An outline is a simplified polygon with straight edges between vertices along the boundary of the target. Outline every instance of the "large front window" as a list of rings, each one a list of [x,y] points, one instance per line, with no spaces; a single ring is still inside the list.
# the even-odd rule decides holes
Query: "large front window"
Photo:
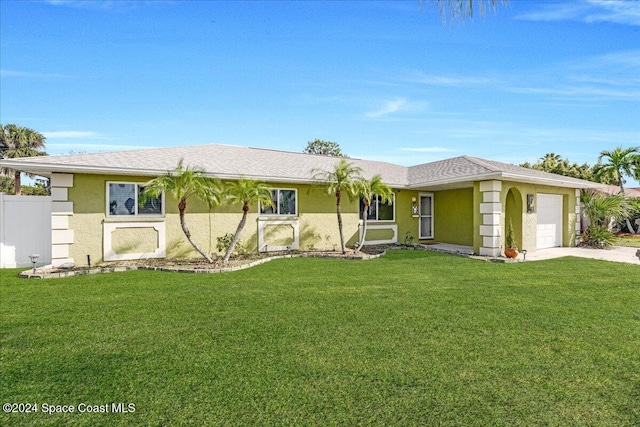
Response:
[[[109,216],[129,216],[134,215],[147,216],[155,216],[163,214],[163,200],[162,195],[157,198],[142,198],[140,194],[144,191],[144,187],[140,184],[116,182],[109,182],[107,185],[107,210]]]
[[[382,203],[380,196],[375,196],[371,202],[368,208],[367,213],[367,221],[394,221],[394,208],[393,197],[391,201]],[[360,199],[360,217],[362,217],[362,214],[365,208],[364,201],[363,199]]]
[[[293,189],[275,189],[271,191],[272,197],[272,206],[268,207],[260,205],[260,213],[264,215],[285,215],[292,216],[297,215],[297,190]]]

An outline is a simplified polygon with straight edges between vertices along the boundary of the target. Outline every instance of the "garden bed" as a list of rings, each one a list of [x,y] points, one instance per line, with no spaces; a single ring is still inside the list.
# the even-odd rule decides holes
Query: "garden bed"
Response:
[[[338,251],[318,251],[294,252],[288,251],[239,255],[232,258],[227,263],[223,263],[221,258],[214,259],[212,264],[202,258],[162,259],[150,259],[107,262],[92,266],[76,266],[68,268],[53,267],[26,270],[20,273],[20,278],[57,278],[118,272],[134,270],[147,270],[192,273],[221,273],[241,270],[259,265],[277,259],[299,257],[333,258],[338,259],[365,260],[377,258],[385,254],[390,245],[375,245],[364,247],[359,253],[349,249],[344,254]]]

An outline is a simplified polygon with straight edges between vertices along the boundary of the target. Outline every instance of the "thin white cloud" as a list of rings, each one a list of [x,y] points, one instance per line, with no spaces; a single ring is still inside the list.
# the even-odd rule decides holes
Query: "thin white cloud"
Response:
[[[517,19],[533,21],[575,21],[588,23],[605,22],[627,25],[640,26],[640,2],[633,0],[586,0],[582,1],[575,1],[563,3],[541,3],[539,9],[529,13],[518,15]]]
[[[366,116],[370,118],[376,118],[388,115],[405,109],[408,103],[406,99],[402,98],[398,98],[394,100],[387,101],[379,108],[373,111],[366,113]]]
[[[47,151],[50,155],[71,154],[78,154],[102,152],[106,152],[121,151],[154,148],[158,148],[154,146],[126,145],[101,144],[87,143],[53,143],[47,143]]]
[[[43,132],[42,134],[48,139],[101,139],[106,137],[95,132],[87,131],[53,131],[51,132]]]
[[[34,72],[20,71],[14,70],[0,69],[0,77],[4,77],[33,78],[68,78],[69,76],[64,75],[60,74],[50,73]]]
[[[423,110],[427,104],[423,102],[410,101],[405,98],[400,97],[390,100],[384,101],[381,106],[366,113],[365,116],[369,118],[380,118],[392,115],[401,112],[412,112],[414,113]]]
[[[403,147],[398,149],[399,151],[406,152],[432,153],[449,152],[451,152],[458,151],[453,149],[442,147]]]
[[[532,77],[525,81],[520,82],[513,77],[509,84],[505,84],[504,89],[511,92],[526,94],[548,96],[556,99],[577,100],[585,101],[590,100],[612,100],[635,101],[640,100],[640,50],[632,50],[581,58],[563,63],[535,74],[541,77]]]
[[[455,87],[466,86],[484,86],[490,84],[493,80],[487,77],[475,77],[455,75],[439,75],[417,74],[405,80],[409,82],[437,86],[451,86]]]
[[[73,8],[79,9],[103,11],[108,12],[125,12],[138,9],[140,7],[158,4],[172,4],[177,2],[169,0],[148,0],[144,1],[134,0],[48,0],[45,2],[53,6]]]

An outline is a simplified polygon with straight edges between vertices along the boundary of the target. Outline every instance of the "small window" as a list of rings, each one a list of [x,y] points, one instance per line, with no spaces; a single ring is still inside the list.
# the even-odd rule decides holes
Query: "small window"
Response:
[[[380,198],[380,196],[375,196],[370,205],[367,212],[367,221],[394,221],[394,203],[395,195],[393,195],[392,200],[388,202],[383,203]],[[360,199],[360,216],[361,218],[364,208],[364,200]]]
[[[157,198],[147,198],[143,203],[140,194],[144,191],[144,187],[140,184],[128,183],[118,183],[110,182],[107,186],[107,207],[109,216],[130,216],[134,215],[147,216],[155,216],[163,214],[163,199],[162,195]]]
[[[292,216],[297,215],[297,190],[293,189],[275,189],[271,191],[272,197],[272,207],[260,207],[260,213],[264,215],[283,215]]]

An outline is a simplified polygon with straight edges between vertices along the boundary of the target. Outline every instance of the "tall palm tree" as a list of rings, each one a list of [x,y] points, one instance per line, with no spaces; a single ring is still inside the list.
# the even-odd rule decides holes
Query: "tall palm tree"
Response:
[[[249,210],[251,205],[260,203],[263,207],[271,207],[273,204],[271,189],[267,184],[249,179],[240,179],[240,180],[229,183],[226,192],[226,197],[227,203],[234,204],[242,204],[242,208],[243,214],[230,244],[224,256],[223,262],[227,263],[240,238],[240,235],[246,223]]]
[[[380,175],[376,175],[369,180],[363,178],[357,181],[356,187],[357,195],[361,198],[363,203],[362,218],[363,224],[362,237],[355,250],[356,252],[360,251],[364,244],[366,239],[368,212],[371,203],[377,198],[380,203],[387,203],[393,201],[393,196],[391,188],[383,182]]]
[[[44,150],[45,146],[45,137],[40,133],[32,129],[13,124],[9,124],[4,126],[0,125],[0,158],[5,159],[24,157],[31,157],[47,155]],[[17,196],[21,194],[21,171],[5,168],[0,171],[4,175],[13,175],[14,179],[14,192]]]
[[[346,253],[343,231],[343,223],[341,213],[341,200],[344,193],[352,200],[356,194],[356,183],[360,178],[361,168],[355,166],[342,157],[339,162],[334,165],[334,169],[331,171],[313,170],[313,176],[314,180],[321,181],[325,192],[330,195],[335,195],[336,201],[336,209],[341,247],[342,254]]]
[[[221,181],[206,177],[202,171],[194,169],[184,165],[182,160],[180,160],[175,170],[169,172],[165,175],[156,178],[144,184],[144,189],[142,197],[143,202],[146,198],[155,198],[159,197],[164,193],[171,195],[176,200],[178,200],[178,207],[181,227],[187,239],[197,252],[201,254],[208,262],[212,263],[213,261],[210,255],[200,248],[194,240],[186,223],[185,216],[187,205],[187,200],[193,196],[207,203],[210,208],[221,203],[223,191]]]
[[[601,179],[608,179],[619,184],[622,195],[625,195],[624,186],[625,181],[624,176],[630,176],[634,177],[640,174],[640,147],[632,147],[625,149],[621,147],[617,147],[612,151],[602,151],[598,158],[598,162],[596,176]],[[607,159],[607,163],[600,163],[603,159]]]

